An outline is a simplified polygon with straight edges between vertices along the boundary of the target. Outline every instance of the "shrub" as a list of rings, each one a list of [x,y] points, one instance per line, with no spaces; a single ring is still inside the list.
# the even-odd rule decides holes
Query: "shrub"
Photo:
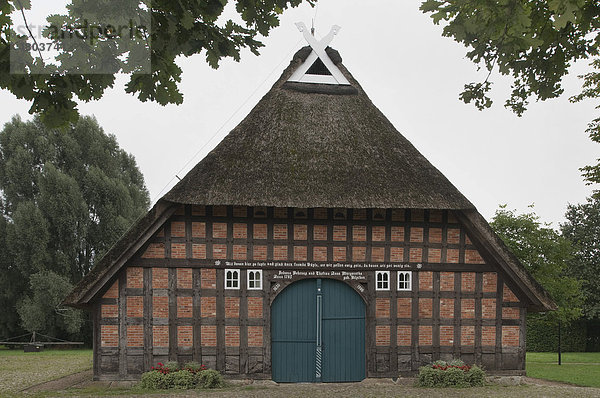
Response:
[[[206,366],[193,362],[187,363],[180,367],[176,362],[168,362],[165,364],[159,362],[156,367],[152,367],[151,371],[143,373],[140,380],[139,387],[143,389],[168,389],[172,388],[181,389],[208,388],[216,388],[223,387],[225,383],[222,374],[215,370],[207,369]]]
[[[172,381],[173,388],[180,389],[192,389],[196,387],[196,381],[193,373],[186,370],[180,370],[166,375],[173,380]]]
[[[163,384],[164,374],[156,370],[146,372],[142,374],[139,386],[144,389],[160,389],[163,387],[159,387]]]
[[[181,368],[182,370],[186,370],[189,372],[194,374],[203,371],[207,369],[205,365],[202,365],[196,362],[189,362],[184,364]]]
[[[151,370],[153,371],[143,373],[140,381],[139,386],[144,389],[168,389],[173,387],[173,381],[172,374],[166,373],[156,370]]]
[[[170,361],[165,364],[164,363],[164,368],[168,369],[168,372],[175,372],[181,370],[181,368],[177,362],[175,361]],[[160,366],[160,363],[159,364]]]
[[[483,386],[485,379],[485,372],[480,368],[474,365],[473,366],[465,365],[463,361],[459,360],[455,360],[450,362],[442,361],[435,361],[432,365],[420,367],[419,372],[417,385],[423,387],[462,387]]]
[[[212,369],[208,369],[200,372],[196,374],[197,382],[197,386],[200,388],[209,388],[207,389],[216,388],[220,388],[224,386],[224,379],[220,372]]]

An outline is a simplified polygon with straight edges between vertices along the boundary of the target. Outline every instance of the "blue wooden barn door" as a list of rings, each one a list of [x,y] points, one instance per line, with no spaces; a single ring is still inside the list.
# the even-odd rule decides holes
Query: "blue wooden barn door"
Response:
[[[365,378],[365,306],[361,297],[349,286],[345,283],[325,278],[322,282],[323,301],[322,322],[323,339],[322,344],[323,359],[322,376],[322,382],[341,382],[360,381]]]
[[[326,279],[307,279],[292,284],[282,291],[274,301],[271,309],[272,359],[272,377],[275,382],[336,382],[359,381],[365,378],[365,306],[359,295],[351,288],[342,282]]]

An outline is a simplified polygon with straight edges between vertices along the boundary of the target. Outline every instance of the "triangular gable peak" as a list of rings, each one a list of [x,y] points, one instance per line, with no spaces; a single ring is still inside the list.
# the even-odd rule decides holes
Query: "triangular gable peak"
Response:
[[[332,61],[327,54],[325,50],[334,37],[339,31],[342,28],[334,24],[328,34],[321,41],[317,41],[315,37],[308,30],[304,23],[300,22],[295,24],[313,50],[303,63],[292,75],[287,81],[291,82],[339,85],[351,85],[339,69]]]

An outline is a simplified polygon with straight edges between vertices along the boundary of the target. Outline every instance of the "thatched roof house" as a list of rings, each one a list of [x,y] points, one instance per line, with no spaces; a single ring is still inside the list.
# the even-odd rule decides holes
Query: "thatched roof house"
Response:
[[[279,364],[288,357],[271,334],[271,316],[276,317],[276,298],[297,280],[295,276],[285,283],[277,278],[284,266],[291,270],[309,267],[329,272],[334,263],[340,269],[359,270],[356,284],[345,281],[361,298],[366,314],[366,370],[352,377],[379,376],[417,369],[421,362],[454,353],[496,369],[522,371],[524,364],[524,318],[526,311],[554,310],[555,304],[496,235],[473,205],[405,138],[375,106],[342,63],[338,52],[328,47],[326,63],[315,63],[307,73],[328,75],[331,63],[343,74],[347,84],[289,81],[315,49],[307,46],[296,53],[287,69],[246,118],[116,243],[66,299],[66,304],[94,310],[96,326],[95,369],[96,377],[131,377],[163,357],[200,360],[226,372],[288,380]],[[229,320],[227,301],[234,287],[251,278],[249,269],[260,269],[260,291],[254,294],[263,301],[262,324],[249,313],[238,315],[238,321]],[[193,269],[193,286],[189,292],[170,287],[167,293],[154,285],[156,268],[166,268],[172,281],[179,281],[179,269]],[[156,294],[167,294],[169,301],[167,350],[159,351],[156,338],[162,324],[151,307]],[[189,324],[179,319],[177,296],[194,296],[191,346],[181,343],[179,328]],[[142,295],[144,319],[128,320],[127,297]],[[139,324],[147,335],[138,354],[129,342],[126,330]],[[202,316],[203,296],[216,296],[215,320]],[[413,298],[407,321],[395,315],[402,297]],[[131,287],[130,269],[140,269],[143,276],[139,291]],[[453,300],[452,320],[443,317],[443,297]],[[119,305],[115,320],[102,316],[105,305]],[[103,334],[116,324],[119,340],[112,344]],[[247,312],[251,301],[244,289],[237,303]],[[203,336],[214,326],[216,352]],[[444,293],[444,280],[452,274],[453,292]],[[214,271],[215,284],[209,292],[203,282]],[[473,350],[463,337],[474,327]],[[463,310],[474,299],[474,321]],[[252,343],[251,331],[260,328],[260,342]],[[238,340],[228,341],[229,326],[238,332]],[[408,348],[404,347],[400,331],[408,331]],[[463,284],[473,276],[473,294]],[[243,281],[238,284],[226,285],[236,275]],[[491,315],[484,312],[491,301],[495,307]],[[391,281],[398,279],[398,289],[390,289]],[[324,278],[340,279],[335,272]],[[448,329],[454,338],[444,340]],[[432,321],[426,317],[430,304]],[[265,228],[264,239],[257,231]],[[120,358],[110,363],[111,355]],[[129,360],[137,365],[122,365]],[[425,281],[431,278],[431,289]]]

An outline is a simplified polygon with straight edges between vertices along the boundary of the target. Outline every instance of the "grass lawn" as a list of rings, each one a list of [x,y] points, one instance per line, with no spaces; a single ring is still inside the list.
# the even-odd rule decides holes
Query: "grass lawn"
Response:
[[[562,356],[562,366],[557,364],[557,353],[526,353],[526,370],[529,377],[570,383],[582,386],[596,387],[600,387],[600,353],[564,353]]]
[[[9,350],[0,345],[0,397],[5,393],[16,392],[28,387],[47,381],[53,380],[64,376],[92,368],[92,350],[88,349],[68,350],[48,350],[38,353],[24,353],[22,349]]]
[[[590,390],[566,386],[534,386],[530,385],[506,387],[494,385],[472,389],[427,389],[389,384],[349,384],[284,384],[277,386],[230,386],[224,389],[209,391],[179,391],[180,396],[204,396],[228,398],[243,396],[267,398],[274,397],[302,397],[325,398],[353,396],[374,397],[400,396],[427,397],[496,397],[529,398],[533,396],[598,397],[600,390]],[[0,397],[20,396],[19,391],[31,386],[92,368],[92,350],[49,350],[39,353],[25,353],[21,350],[11,350],[0,348]],[[600,353],[563,353],[563,365],[559,367],[556,363],[556,354],[546,353],[527,353],[527,372],[530,377],[565,382],[583,386],[600,387]],[[149,392],[125,387],[115,388],[100,383],[79,389],[75,388],[60,392],[61,396],[100,396],[113,395],[144,396]],[[57,396],[57,392],[42,391],[27,395],[33,398]],[[171,392],[154,392],[153,396],[170,396]]]

